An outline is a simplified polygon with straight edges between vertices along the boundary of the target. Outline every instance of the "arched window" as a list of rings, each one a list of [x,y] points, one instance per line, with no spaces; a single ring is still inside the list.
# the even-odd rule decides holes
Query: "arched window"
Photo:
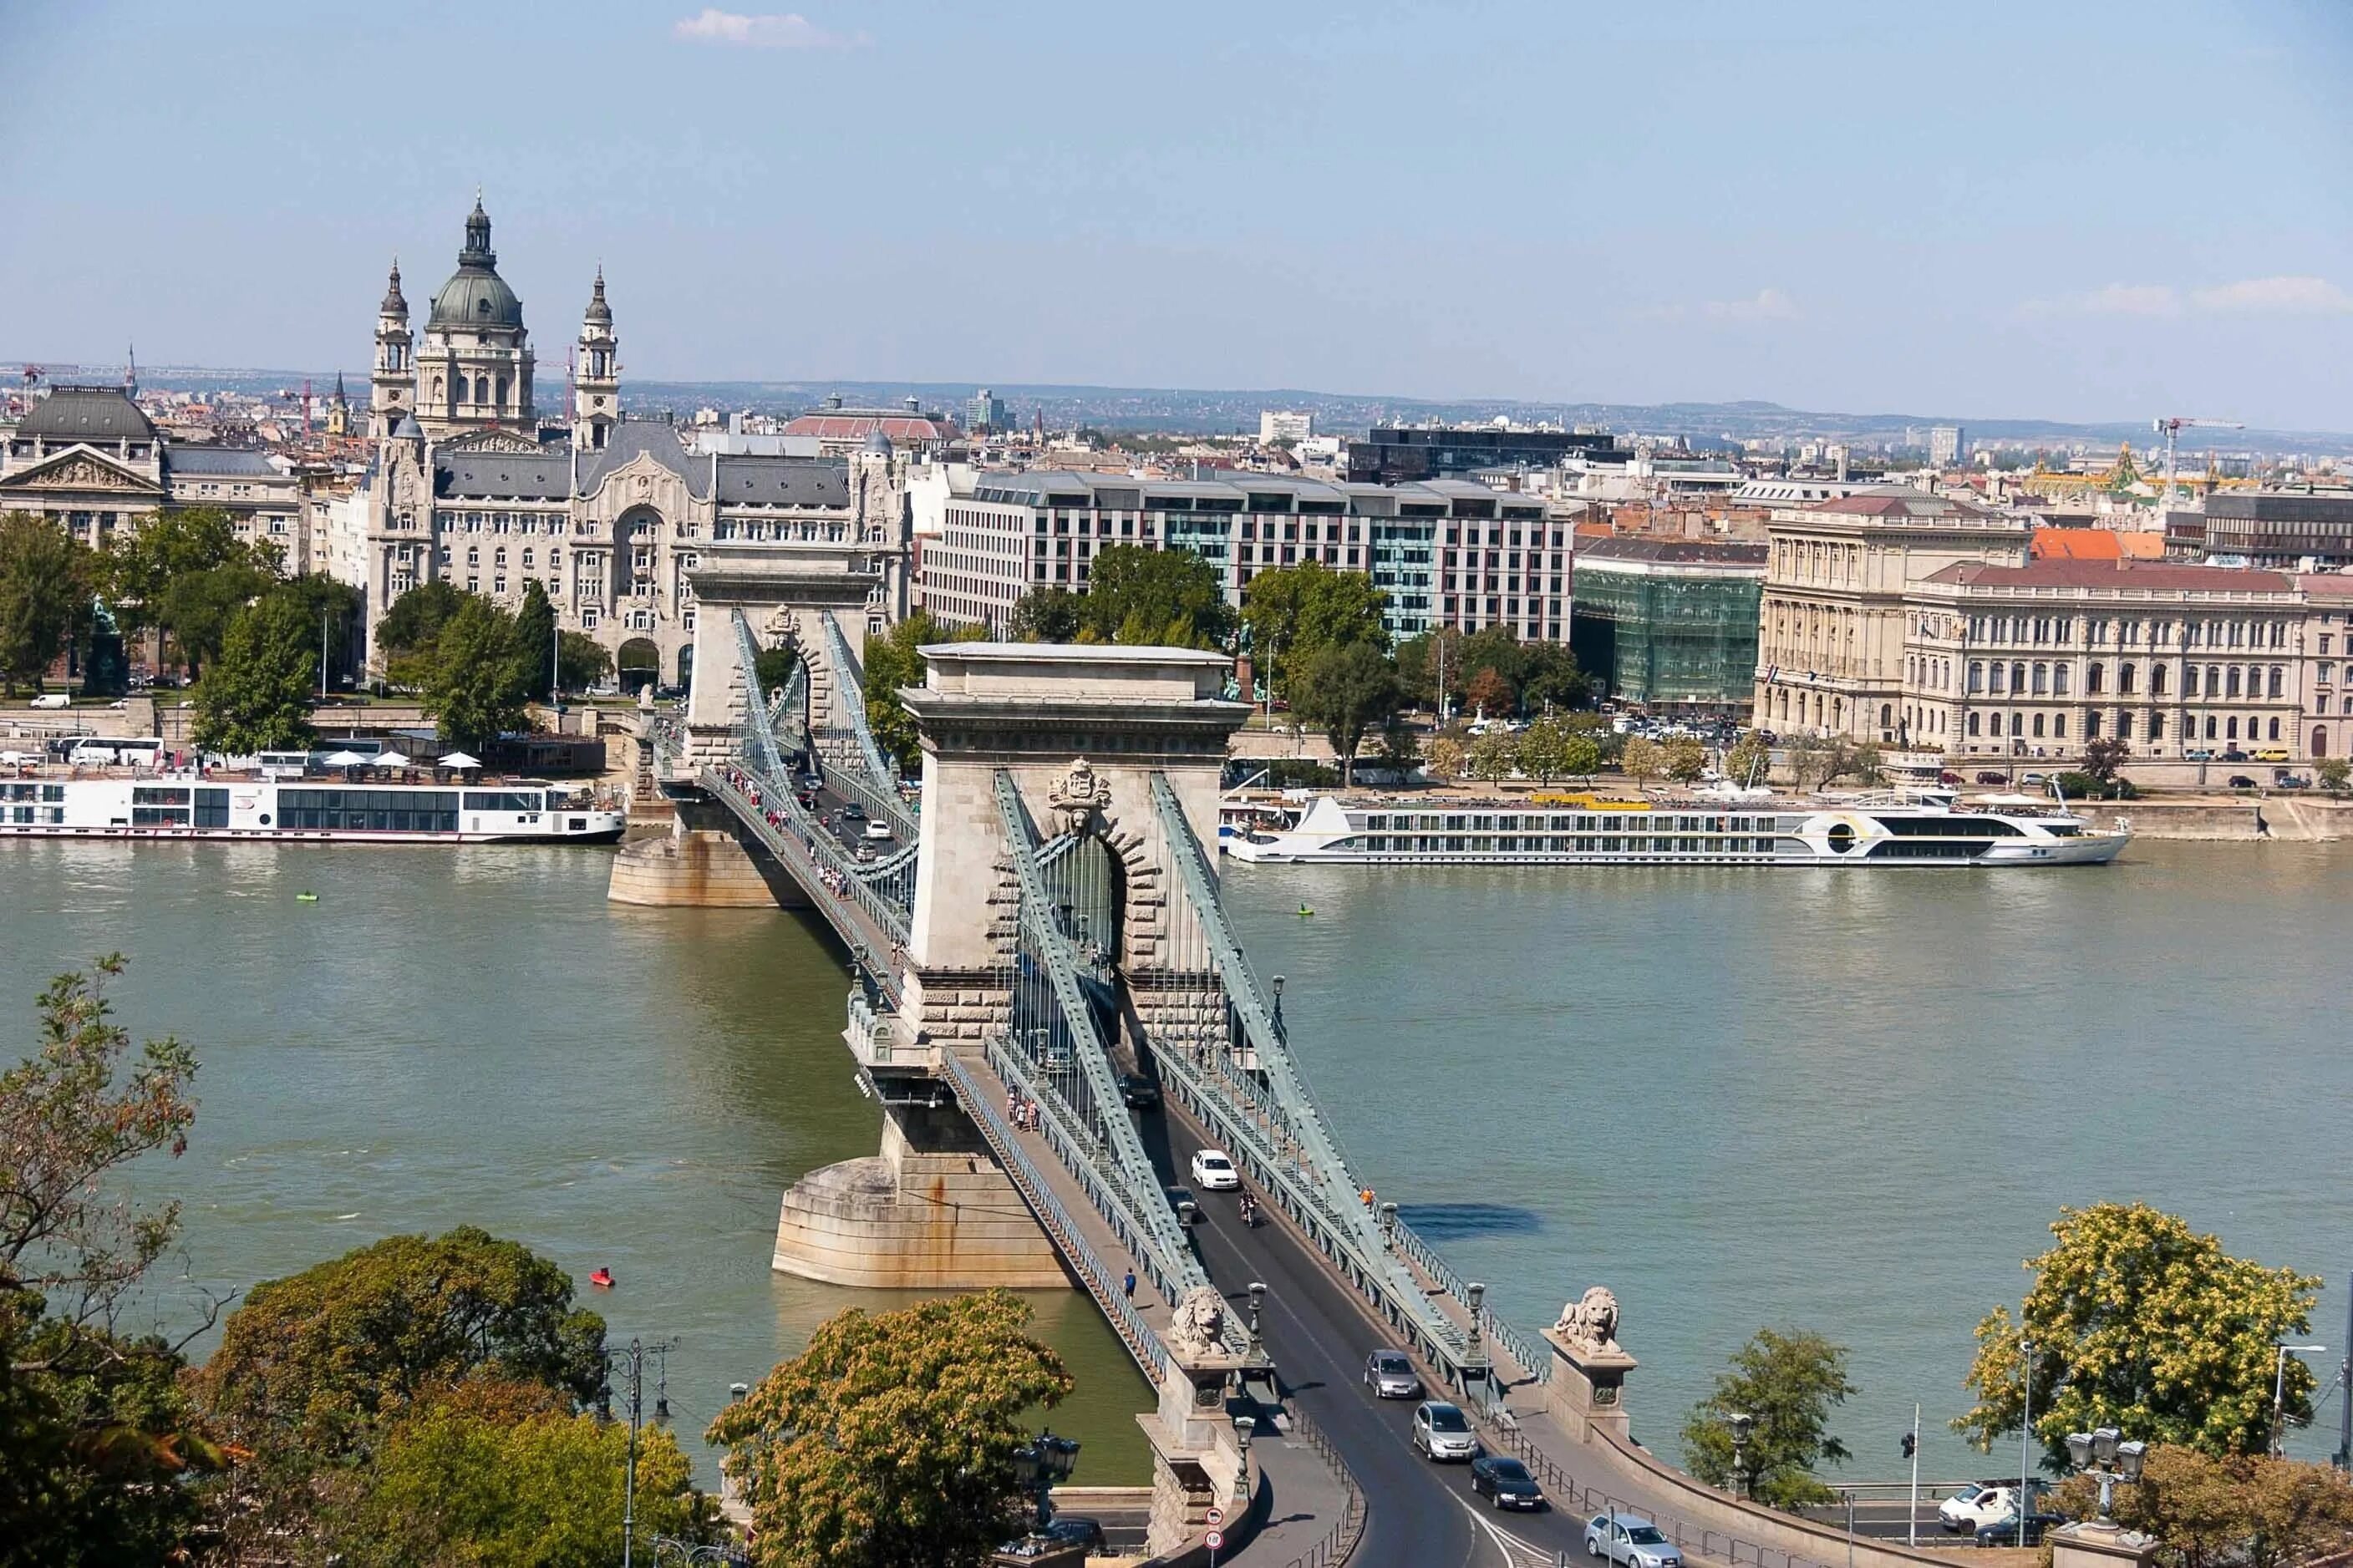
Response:
[[[2056,695],[2069,695],[2071,688],[2071,666],[2063,663],[2053,666],[2053,690]]]
[[[2031,733],[2036,738],[2043,738],[2045,734],[2045,716],[2040,711],[2032,716]]]
[[[2067,734],[2066,717],[2064,713],[2054,714],[2052,721],[2052,733],[2055,738],[2065,739]]]
[[[2239,719],[2235,716],[2232,716],[2227,720],[2225,738],[2233,741],[2239,739]]]
[[[2095,661],[2088,665],[2086,676],[2086,693],[2093,695],[2101,694],[2105,689],[2105,666]]]
[[[2266,739],[2276,742],[2281,736],[2281,727],[2280,719],[2275,715],[2267,720]]]
[[[1890,727],[1893,723],[1893,711],[1891,704],[1883,703],[1880,715],[1880,722],[1883,727]]]
[[[2086,714],[2085,733],[2087,739],[2096,739],[2102,734],[2103,716],[2100,710],[2093,710]]]
[[[2148,739],[2152,742],[2162,740],[2164,733],[2164,718],[2161,712],[2152,711],[2147,715],[2147,731]]]
[[[2117,738],[2121,741],[2131,740],[2133,727],[2131,711],[2122,710],[2117,716]]]
[[[1973,738],[1980,734],[1980,714],[1972,710],[1967,717],[1967,734]]]
[[[2283,697],[2284,667],[2274,666],[2269,668],[2266,694],[2270,699],[2277,699]]]
[[[2235,665],[2227,668],[2226,678],[2226,695],[2232,698],[2238,697],[2241,693],[2241,668]]]
[[[1968,691],[1971,694],[1976,694],[1983,690],[1985,668],[1982,661],[1971,660],[1968,668]]]
[[[2153,696],[2163,696],[2167,693],[2168,682],[2168,667],[2162,664],[2153,665],[2150,673],[2150,691]]]
[[[2324,758],[2329,755],[2327,732],[2325,727],[2316,727],[2311,733],[2309,749],[2311,755],[2316,758]]]
[[[2032,693],[2036,695],[2044,695],[2049,689],[2049,668],[2045,663],[2038,662],[2032,666]]]
[[[443,378],[437,375],[434,379],[432,385],[432,395],[437,403],[441,401],[445,395],[445,382]]]
[[[2022,661],[2014,661],[2010,668],[2010,689],[2014,694],[2027,691],[2027,665]]]
[[[2118,691],[2123,694],[2132,694],[2136,689],[2136,666],[2128,662],[2120,665],[2118,670]]]
[[[2215,716],[2211,713],[2205,716],[2204,726],[2204,739],[2211,740],[2217,739],[2217,721]]]
[[[2010,732],[2012,737],[2021,736],[2023,729],[2023,714],[2013,711],[2010,716]]]
[[[496,403],[502,407],[506,402],[508,394],[508,378],[500,375],[496,382]]]

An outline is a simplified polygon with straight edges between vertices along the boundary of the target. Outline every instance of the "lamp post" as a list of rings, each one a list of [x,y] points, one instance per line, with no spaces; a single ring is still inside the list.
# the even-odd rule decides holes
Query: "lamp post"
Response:
[[[1251,1281],[1247,1287],[1249,1300],[1249,1353],[1253,1363],[1262,1360],[1265,1352],[1261,1329],[1262,1306],[1268,1289],[1262,1282]]]
[[[1733,1489],[1736,1496],[1746,1498],[1749,1491],[1749,1476],[1746,1460],[1746,1448],[1755,1424],[1755,1416],[1746,1413],[1731,1413],[1727,1417],[1734,1449],[1731,1476]]]
[[[2275,1386],[2269,1453],[2275,1458],[2283,1456],[2285,1426],[2284,1404],[2284,1365],[2287,1355],[2292,1352],[2323,1352],[2327,1347],[2317,1344],[2282,1344],[2275,1345]]]
[[[1043,1429],[1035,1439],[1014,1451],[1013,1461],[1017,1480],[1022,1490],[1033,1500],[1035,1511],[1029,1541],[1043,1543],[1052,1518],[1051,1489],[1068,1479],[1074,1468],[1080,1447],[1078,1440],[1059,1436]]]
[[[1238,1505],[1247,1500],[1250,1495],[1250,1456],[1251,1437],[1256,1419],[1247,1414],[1234,1416],[1233,1424],[1237,1436],[1239,1454],[1234,1496]]]
[[[2064,1439],[2071,1464],[2077,1472],[2095,1478],[2099,1483],[2099,1522],[2113,1527],[2114,1488],[2119,1484],[2135,1484],[2141,1480],[2147,1445],[2137,1441],[2122,1441],[2118,1428],[2105,1426],[2089,1433],[2072,1433]],[[2027,1520],[2026,1499],[2021,1495],[2017,1540],[2023,1544]]]
[[[670,1418],[667,1400],[666,1354],[680,1342],[674,1339],[649,1345],[634,1337],[626,1348],[608,1349],[604,1352],[607,1374],[595,1396],[599,1421],[612,1420],[612,1389],[609,1373],[614,1365],[621,1366],[627,1380],[628,1436],[625,1470],[624,1540],[623,1568],[630,1568],[633,1563],[635,1464],[642,1422],[643,1368],[648,1355],[657,1363],[657,1394],[654,1417],[659,1424]]]

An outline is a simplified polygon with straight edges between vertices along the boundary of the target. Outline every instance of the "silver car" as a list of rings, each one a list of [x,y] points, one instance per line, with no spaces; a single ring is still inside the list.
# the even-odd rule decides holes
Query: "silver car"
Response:
[[[1363,1382],[1380,1398],[1420,1398],[1424,1387],[1407,1357],[1392,1349],[1373,1352],[1366,1359]]]
[[[1431,1461],[1471,1461],[1478,1458],[1480,1444],[1464,1413],[1454,1403],[1427,1400],[1417,1407],[1412,1419],[1412,1444],[1418,1451]]]
[[[1679,1549],[1650,1521],[1631,1514],[1597,1514],[1586,1524],[1585,1545],[1589,1556],[1606,1560],[1621,1568],[1683,1568],[1684,1560]]]

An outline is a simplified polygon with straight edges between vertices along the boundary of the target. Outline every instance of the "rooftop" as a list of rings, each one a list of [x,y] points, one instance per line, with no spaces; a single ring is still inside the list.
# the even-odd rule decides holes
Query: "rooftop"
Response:
[[[1764,572],[1768,563],[1770,548],[1767,543],[1618,535],[1595,539],[1577,547],[1576,560],[1580,570],[1588,563],[1606,564],[1612,562],[1700,566],[1713,565]]]
[[[2149,593],[2291,594],[2296,584],[2283,574],[2190,564],[2116,560],[2042,559],[2017,567],[1970,563],[1957,563],[1929,575],[1925,581],[1985,590],[2083,589]]]
[[[157,433],[153,424],[121,388],[113,386],[58,385],[35,404],[17,424],[15,433],[20,437],[63,441],[107,441],[153,439]]]

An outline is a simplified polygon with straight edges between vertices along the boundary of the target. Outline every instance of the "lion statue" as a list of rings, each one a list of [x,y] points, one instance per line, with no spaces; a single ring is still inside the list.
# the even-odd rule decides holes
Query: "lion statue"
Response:
[[[1616,1336],[1620,1315],[1619,1302],[1610,1289],[1599,1285],[1588,1288],[1580,1298],[1566,1304],[1554,1330],[1560,1337],[1574,1345],[1595,1352],[1618,1350]]]
[[[1198,1356],[1221,1351],[1226,1308],[1221,1296],[1212,1285],[1197,1285],[1187,1290],[1174,1305],[1168,1336],[1169,1348],[1177,1353]]]

